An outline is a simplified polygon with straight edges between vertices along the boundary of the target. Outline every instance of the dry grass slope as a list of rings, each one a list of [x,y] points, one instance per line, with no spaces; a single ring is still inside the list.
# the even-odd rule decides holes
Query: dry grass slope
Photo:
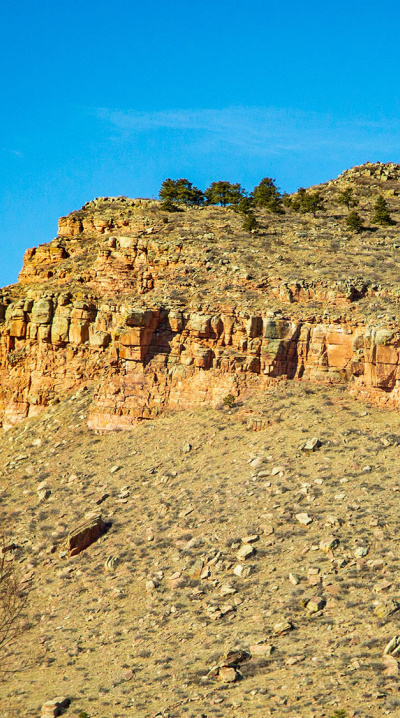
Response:
[[[341,389],[283,381],[272,390],[236,406],[166,414],[155,422],[145,422],[127,434],[94,435],[84,425],[91,392],[83,391],[0,437],[2,525],[7,526],[15,564],[32,582],[29,597],[29,629],[9,645],[6,656],[11,671],[0,682],[2,717],[39,716],[41,704],[59,694],[71,697],[67,716],[85,711],[92,718],[170,716],[174,718],[197,717],[331,716],[335,710],[345,709],[350,717],[399,713],[398,675],[382,656],[385,645],[398,631],[400,594],[397,528],[398,523],[400,416],[356,403]],[[90,512],[100,513],[111,525],[106,534],[75,557],[66,552],[67,534]],[[225,653],[235,646],[250,651],[252,658],[239,667],[244,678],[230,684],[206,675]],[[299,447],[315,435],[322,443],[315,452],[303,452]],[[261,418],[265,428],[256,433],[247,428],[249,416]],[[245,560],[238,558],[244,546],[251,555]]]

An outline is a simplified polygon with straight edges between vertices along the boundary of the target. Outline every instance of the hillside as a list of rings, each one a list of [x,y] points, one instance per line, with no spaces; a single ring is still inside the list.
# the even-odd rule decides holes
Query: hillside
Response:
[[[85,427],[91,391],[79,393],[10,431],[0,440],[2,525],[8,526],[7,540],[18,546],[11,554],[29,588],[28,628],[13,644],[5,663],[9,671],[0,685],[2,717],[39,716],[43,702],[63,694],[71,699],[68,717],[84,711],[92,718],[213,716],[332,716],[334,709],[346,709],[349,716],[397,715],[399,709],[397,661],[382,654],[387,642],[398,633],[400,598],[397,537],[399,477],[397,467],[400,416],[357,403],[340,390],[288,382],[241,407],[168,413],[125,434],[96,435]],[[67,535],[89,515],[99,513],[110,525],[106,534],[78,555],[68,557]],[[234,647],[250,651],[252,658],[238,667],[244,677],[233,684],[206,675]],[[247,429],[246,411],[261,410],[269,420],[259,433]],[[314,452],[301,451],[299,446],[316,435],[323,445]],[[240,559],[242,547],[254,549],[254,554]]]
[[[3,654],[0,678],[1,718],[58,715],[54,706],[41,711],[43,703],[62,695],[70,700],[62,714],[94,718],[186,718],[292,716],[334,716],[334,710],[365,718],[399,713],[397,640],[384,655],[385,645],[399,633],[400,591],[396,532],[400,478],[397,468],[399,429],[400,165],[378,164],[359,166],[312,190],[320,192],[325,205],[315,215],[296,212],[288,202],[282,215],[256,209],[258,230],[244,232],[240,215],[225,207],[196,207],[166,213],[157,200],[100,197],[60,220],[56,239],[26,252],[18,283],[0,290],[0,513],[6,565],[15,567],[27,597],[23,631]],[[346,227],[347,208],[337,202],[339,192],[351,187],[364,228],[355,234]],[[393,223],[383,227],[371,221],[377,196],[386,198]]]

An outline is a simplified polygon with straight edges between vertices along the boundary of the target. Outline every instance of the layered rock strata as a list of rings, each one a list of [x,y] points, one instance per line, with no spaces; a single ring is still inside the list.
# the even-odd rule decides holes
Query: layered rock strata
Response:
[[[96,388],[88,425],[99,430],[127,428],[138,421],[155,417],[168,406],[175,409],[206,403],[219,404],[228,393],[236,397],[284,379],[343,382],[366,398],[394,406],[400,405],[400,334],[398,320],[399,289],[374,269],[360,276],[359,250],[379,254],[385,241],[392,253],[391,266],[395,266],[396,228],[358,237],[346,237],[349,262],[347,277],[336,273],[334,264],[329,279],[314,267],[315,256],[329,260],[333,239],[341,236],[342,229],[333,200],[335,188],[352,182],[361,202],[381,191],[381,181],[395,195],[400,184],[400,166],[376,164],[351,169],[332,183],[322,186],[329,215],[320,220],[300,218],[288,209],[284,217],[259,216],[260,230],[251,236],[241,231],[241,218],[225,208],[192,209],[171,218],[154,201],[119,198],[99,198],[60,220],[57,238],[48,244],[27,250],[18,284],[5,289],[0,297],[0,423],[5,429],[76,389],[91,384]],[[301,256],[303,276],[293,272],[291,264]],[[381,301],[387,309],[380,315]]]
[[[148,309],[74,301],[62,294],[57,297],[40,299],[34,302],[22,300],[1,306],[0,391],[1,420],[4,428],[36,413],[40,408],[85,384],[95,382],[97,388],[89,423],[93,429],[114,429],[128,427],[138,420],[154,417],[166,407],[179,408],[209,402],[217,405],[229,392],[236,396],[257,385],[261,388],[281,378],[350,383],[356,389],[385,402],[389,400],[397,404],[400,378],[400,332],[393,329],[359,324],[292,320],[276,313],[250,314],[228,306],[215,315],[164,308]]]

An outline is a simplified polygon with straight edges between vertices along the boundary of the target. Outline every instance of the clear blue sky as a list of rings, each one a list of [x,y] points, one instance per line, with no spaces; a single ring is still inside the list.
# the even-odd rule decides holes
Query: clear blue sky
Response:
[[[369,160],[400,161],[399,55],[400,7],[392,1],[303,2],[292,0],[206,0],[202,2],[134,0],[93,1],[2,0],[0,11],[1,42],[0,117],[0,287],[16,280],[25,248],[49,241],[56,235],[57,219],[96,196],[107,195],[156,196],[163,178],[186,177],[202,188],[218,178],[241,183],[249,190],[265,175],[274,177],[281,188],[288,191],[327,180],[348,167]]]

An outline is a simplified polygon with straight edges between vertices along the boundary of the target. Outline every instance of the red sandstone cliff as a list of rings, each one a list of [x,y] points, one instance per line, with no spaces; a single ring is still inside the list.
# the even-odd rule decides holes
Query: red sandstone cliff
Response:
[[[140,419],[153,417],[167,407],[178,408],[206,402],[220,403],[224,396],[260,390],[282,378],[347,383],[353,390],[382,403],[399,405],[400,355],[400,332],[398,323],[397,250],[397,227],[368,229],[359,236],[351,236],[343,226],[344,212],[333,201],[338,188],[350,183],[358,194],[361,208],[366,214],[378,192],[390,197],[392,217],[399,215],[400,171],[397,165],[372,165],[354,169],[321,187],[327,207],[319,218],[300,217],[288,209],[284,217],[259,214],[260,230],[251,236],[241,230],[241,218],[228,209],[216,208],[193,209],[171,216],[161,210],[157,202],[119,198],[98,199],[59,221],[58,237],[50,243],[26,251],[19,283],[0,292],[0,422],[6,428],[84,384],[95,383],[95,396],[88,424],[95,429],[127,428]]]

